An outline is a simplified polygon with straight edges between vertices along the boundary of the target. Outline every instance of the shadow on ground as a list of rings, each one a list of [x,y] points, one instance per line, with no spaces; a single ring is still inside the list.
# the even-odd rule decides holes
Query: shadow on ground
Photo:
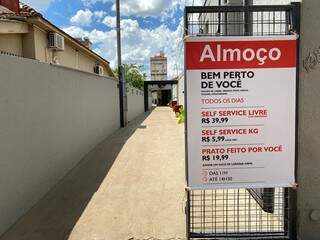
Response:
[[[80,163],[63,178],[55,187],[48,192],[46,196],[42,199],[25,215],[4,234],[0,238],[0,240],[67,240],[71,232],[93,196],[108,173],[118,155],[128,139],[131,137],[138,128],[147,128],[141,123],[151,114],[151,110],[133,121],[125,128],[119,130],[99,145],[82,159]]]

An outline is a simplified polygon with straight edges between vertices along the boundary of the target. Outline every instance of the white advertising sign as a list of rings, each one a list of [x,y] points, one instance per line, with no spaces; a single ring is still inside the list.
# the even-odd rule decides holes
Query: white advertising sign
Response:
[[[185,47],[187,118],[187,158],[188,186],[192,189],[249,188],[289,187],[294,185],[295,149],[296,90],[296,36],[279,36],[275,37],[191,37],[186,39]]]

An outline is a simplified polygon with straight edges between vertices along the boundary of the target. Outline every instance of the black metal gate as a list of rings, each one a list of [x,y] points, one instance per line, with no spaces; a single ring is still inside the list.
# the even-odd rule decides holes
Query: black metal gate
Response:
[[[187,205],[186,209],[187,219],[187,235],[188,239],[218,239],[223,240],[230,239],[245,239],[249,240],[266,239],[288,239],[292,240],[296,239],[295,227],[296,201],[295,190],[286,188],[277,188],[273,189],[233,189],[211,190],[187,190]],[[300,3],[293,3],[290,5],[266,5],[244,6],[212,6],[186,7],[185,12],[185,35],[188,36],[254,36],[287,35],[300,32]]]
[[[146,113],[149,109],[149,101],[148,103],[149,95],[149,86],[155,85],[160,86],[173,85],[177,85],[178,83],[178,81],[176,80],[167,80],[157,81],[153,81],[149,80],[151,81],[144,81],[144,108]]]

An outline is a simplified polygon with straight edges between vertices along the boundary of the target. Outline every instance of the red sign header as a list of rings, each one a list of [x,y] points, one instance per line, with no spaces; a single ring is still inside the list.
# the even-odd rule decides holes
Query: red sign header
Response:
[[[193,40],[187,40],[186,45],[186,66],[187,70],[196,69],[233,69],[256,68],[283,68],[296,67],[296,40],[279,40],[275,39],[265,40],[249,40],[247,41],[243,40],[239,41],[235,40],[220,40],[216,38],[211,40],[201,41],[199,39]]]

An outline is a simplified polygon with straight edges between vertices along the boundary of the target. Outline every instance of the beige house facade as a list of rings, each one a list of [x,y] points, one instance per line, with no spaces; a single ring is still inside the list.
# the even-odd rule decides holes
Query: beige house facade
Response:
[[[97,74],[102,76],[115,77],[110,67],[109,62],[91,50],[90,46],[86,45],[81,41],[72,37],[48,21],[39,13],[25,4],[19,3],[19,10],[15,9],[10,5],[12,1],[0,1],[0,53],[10,55],[33,59],[52,64],[57,64],[66,67]],[[63,43],[63,48],[55,48],[49,45],[49,34],[56,34]]]

